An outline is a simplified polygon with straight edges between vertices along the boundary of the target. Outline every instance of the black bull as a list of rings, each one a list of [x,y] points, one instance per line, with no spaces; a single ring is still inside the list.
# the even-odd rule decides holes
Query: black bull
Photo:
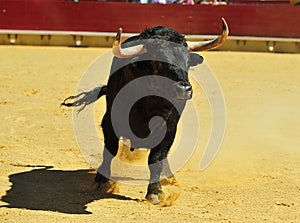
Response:
[[[99,186],[108,182],[110,177],[110,170],[111,162],[118,152],[119,138],[122,136],[130,139],[132,150],[136,148],[151,148],[148,159],[148,164],[150,172],[150,181],[148,187],[146,198],[152,199],[154,203],[159,203],[158,196],[161,192],[160,178],[161,174],[168,178],[174,178],[173,174],[170,169],[167,159],[167,155],[176,135],[177,124],[184,109],[187,100],[192,97],[192,87],[189,81],[188,75],[188,71],[191,66],[195,66],[203,62],[202,57],[190,51],[201,51],[217,47],[223,43],[226,39],[228,34],[228,26],[223,18],[223,30],[221,35],[212,40],[201,42],[187,42],[183,36],[177,32],[169,28],[161,26],[147,29],[138,35],[127,39],[122,45],[120,41],[122,30],[120,28],[112,49],[115,56],[112,63],[110,75],[107,85],[99,92],[98,98],[106,93],[106,112],[102,120],[102,126],[105,146],[103,154],[103,161],[99,169],[95,179]],[[133,95],[140,99],[130,105],[130,110],[127,117],[123,118],[126,109]],[[122,119],[131,127],[129,131],[125,128]],[[69,104],[64,102],[63,105],[74,106],[74,104]],[[130,86],[126,92],[123,87]]]

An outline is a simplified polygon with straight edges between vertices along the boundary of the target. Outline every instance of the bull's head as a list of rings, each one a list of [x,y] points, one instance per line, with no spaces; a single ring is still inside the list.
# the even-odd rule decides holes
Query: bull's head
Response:
[[[177,32],[165,27],[157,27],[143,32],[143,35],[149,34],[145,36],[141,36],[142,34],[137,37],[141,40],[147,40],[134,45],[130,43],[128,47],[122,48],[121,43],[121,38],[122,30],[120,27],[114,42],[112,51],[115,57],[120,58],[126,58],[128,59],[137,57],[141,60],[150,60],[155,62],[151,63],[153,74],[162,74],[175,82],[173,90],[175,90],[175,94],[177,95],[177,99],[181,99],[186,100],[192,98],[192,87],[188,79],[188,74],[187,72],[190,66],[195,66],[203,61],[202,57],[192,51],[202,51],[216,48],[223,44],[227,38],[228,34],[228,27],[225,20],[222,17],[223,27],[222,33],[217,37],[215,39],[201,42],[186,42],[183,36],[177,33]],[[136,59],[132,60],[136,62]]]
[[[205,41],[199,42],[187,42],[188,46],[189,51],[203,51],[216,48],[220,46],[225,42],[227,38],[229,33],[228,26],[224,18],[222,18],[222,32],[219,36],[212,40]],[[119,28],[117,35],[113,44],[113,48],[112,50],[114,55],[119,58],[131,58],[138,55],[143,54],[147,52],[147,49],[142,44],[131,47],[125,48],[123,49],[121,46],[121,40],[122,28]]]

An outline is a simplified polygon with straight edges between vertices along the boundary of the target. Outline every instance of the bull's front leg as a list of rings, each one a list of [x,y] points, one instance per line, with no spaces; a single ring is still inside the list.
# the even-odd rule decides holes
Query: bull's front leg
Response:
[[[147,192],[146,199],[151,200],[154,204],[158,204],[159,202],[159,197],[162,193],[160,180],[160,176],[163,168],[163,160],[167,157],[168,149],[163,149],[156,147],[158,148],[153,148],[150,153],[148,159],[148,165],[150,172],[150,179]]]
[[[167,132],[165,137],[159,145],[154,148],[151,149],[148,159],[148,165],[150,172],[150,181],[148,187],[146,198],[150,201],[151,199],[154,204],[159,204],[159,197],[162,193],[162,189],[160,179],[162,173],[166,174],[166,177],[174,178],[173,174],[170,169],[168,163],[167,156],[171,146],[173,143],[175,137],[176,131],[176,126],[173,128],[169,128]]]
[[[112,192],[115,184],[114,182],[110,180],[111,170],[111,164],[112,160],[116,155],[118,151],[118,139],[113,130],[110,117],[108,113],[106,113],[103,118],[102,122],[102,126],[103,130],[105,147],[103,153],[103,159],[102,163],[98,169],[97,174],[95,180],[98,184],[99,189],[104,192]]]

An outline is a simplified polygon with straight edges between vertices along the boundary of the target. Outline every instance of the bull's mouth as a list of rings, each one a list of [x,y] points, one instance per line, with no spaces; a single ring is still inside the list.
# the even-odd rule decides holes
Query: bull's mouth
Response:
[[[193,91],[191,85],[184,85],[180,83],[176,83],[176,95],[178,100],[188,100],[192,98]]]

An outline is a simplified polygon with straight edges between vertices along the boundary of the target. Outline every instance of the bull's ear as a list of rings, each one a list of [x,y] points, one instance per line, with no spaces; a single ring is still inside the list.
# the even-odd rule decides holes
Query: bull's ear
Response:
[[[203,63],[204,60],[203,57],[195,53],[190,53],[190,66],[195,66],[199,64]]]

